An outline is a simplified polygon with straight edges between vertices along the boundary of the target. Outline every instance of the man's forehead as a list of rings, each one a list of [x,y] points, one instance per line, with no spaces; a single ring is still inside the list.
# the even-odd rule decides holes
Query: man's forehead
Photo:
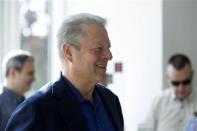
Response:
[[[190,65],[185,65],[182,69],[178,70],[172,65],[168,65],[167,68],[167,72],[168,76],[172,76],[177,77],[175,76],[179,77],[177,76],[184,76],[182,77],[186,76],[187,77],[186,75],[191,75],[192,71],[192,69]]]

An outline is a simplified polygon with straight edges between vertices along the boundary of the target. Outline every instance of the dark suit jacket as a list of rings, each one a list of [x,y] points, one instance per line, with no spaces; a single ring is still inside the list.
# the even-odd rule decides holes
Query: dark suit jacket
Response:
[[[61,75],[60,79],[53,83],[50,83],[45,86],[45,90],[40,91],[33,96],[28,99],[19,106],[12,115],[9,121],[5,131],[89,131],[88,126],[85,120],[85,118],[81,110],[78,102],[72,94],[68,88],[68,84]],[[98,84],[94,87],[99,94],[102,99],[116,130],[117,131],[123,131],[123,118],[121,109],[119,101],[117,96],[112,93],[113,92]]]
[[[0,94],[0,131],[3,131],[5,128],[8,120],[13,112],[19,104],[23,102],[25,98],[24,97],[17,94],[11,90],[7,87],[3,87],[2,94]]]

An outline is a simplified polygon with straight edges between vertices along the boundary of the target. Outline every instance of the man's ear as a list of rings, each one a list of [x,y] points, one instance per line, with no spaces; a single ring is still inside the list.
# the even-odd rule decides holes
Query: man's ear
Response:
[[[72,51],[71,53],[72,49],[71,51],[71,45],[67,43],[65,45],[64,43],[63,50],[63,54],[65,55],[63,55],[65,59],[70,60],[68,61],[72,62]]]
[[[8,74],[8,76],[15,77],[16,76],[16,72],[17,70],[13,68],[10,68]]]

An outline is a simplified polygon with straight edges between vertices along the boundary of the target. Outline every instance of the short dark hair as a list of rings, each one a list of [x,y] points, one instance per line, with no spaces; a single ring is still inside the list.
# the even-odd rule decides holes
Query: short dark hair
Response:
[[[3,65],[4,73],[5,77],[7,78],[9,74],[9,70],[13,68],[17,70],[17,71],[21,71],[21,70],[23,66],[26,61],[30,61],[34,62],[34,58],[30,52],[22,50],[12,50],[14,51],[10,51],[9,54],[8,52],[3,61]]]
[[[182,54],[175,54],[171,56],[168,62],[168,64],[172,65],[175,69],[180,70],[186,66],[187,64],[190,65],[191,65],[191,61],[190,60],[186,55]]]

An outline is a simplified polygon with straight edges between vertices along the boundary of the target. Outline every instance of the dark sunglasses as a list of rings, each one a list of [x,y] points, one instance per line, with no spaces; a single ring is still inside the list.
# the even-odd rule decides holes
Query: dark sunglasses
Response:
[[[190,77],[189,79],[188,79],[181,81],[171,81],[171,83],[172,85],[177,87],[178,86],[181,84],[185,86],[190,85],[192,80]]]

